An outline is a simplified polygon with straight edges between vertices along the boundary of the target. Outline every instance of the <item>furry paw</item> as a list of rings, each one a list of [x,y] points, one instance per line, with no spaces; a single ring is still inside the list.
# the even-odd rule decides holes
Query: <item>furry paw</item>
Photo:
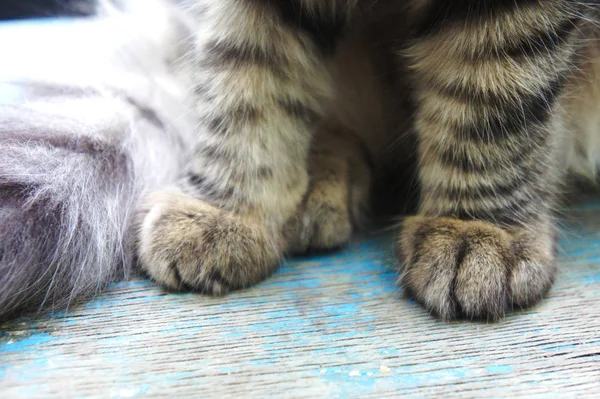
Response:
[[[368,206],[371,177],[371,169],[360,141],[349,131],[342,129],[331,129],[320,132],[309,159],[310,186],[295,215],[290,218],[284,230],[284,235],[287,242],[287,251],[294,254],[335,249],[347,245],[355,228],[361,224]]]
[[[312,187],[298,211],[288,222],[285,235],[288,243],[288,252],[295,253],[302,253],[313,250],[323,250],[334,249],[345,245],[350,239],[353,229],[350,213],[348,207],[347,190],[344,186],[344,182],[332,180],[333,181],[322,182],[318,185]]]
[[[180,192],[179,191],[157,193],[151,196],[140,216],[138,227],[137,252],[141,266],[153,279],[173,290],[190,289],[221,296],[232,289],[247,287],[264,279],[278,267],[280,260],[277,247],[259,223],[232,214]]]
[[[550,221],[525,229],[505,230],[490,223],[479,221],[466,221],[450,218],[435,218],[413,217],[406,220],[400,240],[401,253],[403,260],[403,272],[399,281],[413,296],[431,311],[444,319],[462,318],[496,320],[504,317],[505,311],[515,306],[529,306],[540,300],[550,288],[554,280],[556,269],[554,257],[554,233]]]

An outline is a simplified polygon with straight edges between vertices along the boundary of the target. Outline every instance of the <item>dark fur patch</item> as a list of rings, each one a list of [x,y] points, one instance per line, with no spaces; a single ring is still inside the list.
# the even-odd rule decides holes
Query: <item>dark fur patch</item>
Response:
[[[228,110],[226,109],[221,111],[220,113],[207,115],[202,118],[202,122],[215,134],[232,134],[239,130],[243,130],[245,124],[257,124],[262,120],[263,116],[262,110],[259,109],[250,104],[240,104],[237,108]]]
[[[552,27],[548,27],[544,30],[537,32],[535,36],[522,38],[519,43],[514,44],[509,47],[501,49],[497,52],[498,56],[520,59],[518,58],[527,59],[545,54],[549,54],[558,50],[566,44],[568,36],[576,29],[578,20],[569,18]]]
[[[213,91],[212,90],[213,88],[207,83],[199,83],[194,86],[194,92],[197,97],[207,102],[211,102],[215,101],[216,97]]]
[[[468,198],[473,200],[492,199],[509,197],[522,189],[529,189],[536,184],[541,175],[532,169],[526,169],[524,173],[516,178],[507,179],[501,183],[490,186],[486,185],[469,186],[465,189],[454,188],[450,190],[440,191],[440,194],[453,201],[458,201],[462,198]]]
[[[507,93],[503,92],[483,91],[473,84],[443,85],[437,83],[433,80],[428,81],[428,87],[444,97],[456,101],[460,101],[472,107],[479,107],[485,115],[492,114],[492,118],[499,119],[492,130],[497,130],[497,125],[505,121],[509,122],[515,119],[521,120],[533,117],[533,121],[544,122],[556,99],[560,95],[565,83],[564,77],[553,80],[549,80],[546,86],[540,88],[537,93]]]
[[[161,130],[165,129],[165,124],[159,116],[157,112],[147,106],[140,103],[136,100],[130,96],[126,96],[125,99],[126,101],[137,109],[141,116],[156,127]]]
[[[548,121],[557,97],[561,92],[563,85],[562,81],[553,81],[536,93],[520,97],[511,102],[498,103],[495,107],[484,111],[476,124],[466,126],[459,130],[462,137],[472,140],[488,142],[495,142],[510,136],[522,134],[527,134],[531,140],[540,134],[547,134],[546,129],[541,129]]]
[[[523,140],[514,148],[499,144],[491,144],[481,143],[481,146],[492,146],[488,151],[495,151],[499,154],[503,154],[501,161],[497,157],[495,160],[482,158],[474,159],[472,152],[465,146],[461,145],[459,140],[455,143],[439,149],[438,158],[443,165],[447,167],[473,173],[493,173],[505,171],[507,167],[513,169],[515,168],[524,167],[536,160],[542,160],[546,152],[542,150],[550,134],[541,134],[537,136],[532,136],[532,140]],[[524,135],[529,132],[523,132]]]
[[[217,184],[210,180],[205,176],[198,173],[190,173],[188,176],[188,181],[197,192],[204,198],[210,201],[221,201],[229,198],[233,196],[235,191],[234,186],[229,186],[225,189],[220,188]]]
[[[300,0],[289,0],[273,2],[268,0],[253,0],[269,4],[269,6],[277,8],[284,22],[293,28],[305,32],[325,55],[333,54],[338,41],[348,23],[347,13],[344,9],[344,5],[322,9],[313,10]]]
[[[222,146],[216,145],[202,145],[197,148],[196,152],[197,154],[208,158],[212,160],[217,160],[229,163],[233,161],[236,157],[235,154],[230,151],[226,148]]]
[[[317,121],[319,117],[319,114],[308,106],[297,100],[289,100],[280,99],[279,102],[280,107],[289,115],[293,117],[306,123],[311,124]]]
[[[263,167],[259,167],[257,171],[257,176],[261,179],[268,179],[272,178],[273,174],[273,172],[272,168],[264,166]]]
[[[207,116],[202,119],[203,123],[214,133],[219,134],[224,134],[229,126],[229,125],[225,123],[225,116],[221,115],[216,115],[212,114]]]
[[[288,66],[288,61],[286,56],[280,49],[274,48],[268,51],[258,47],[254,47],[248,44],[239,44],[223,41],[213,40],[208,43],[204,50],[204,57],[199,61],[201,66],[220,70],[233,67],[238,68],[247,65],[259,65],[269,70],[275,75],[283,78],[287,77],[286,67]]]
[[[413,34],[415,38],[438,33],[446,27],[450,25],[461,23],[467,20],[473,23],[478,23],[491,20],[505,13],[513,12],[520,7],[532,5],[537,5],[541,7],[539,0],[435,0],[431,0],[427,11],[414,31]]]

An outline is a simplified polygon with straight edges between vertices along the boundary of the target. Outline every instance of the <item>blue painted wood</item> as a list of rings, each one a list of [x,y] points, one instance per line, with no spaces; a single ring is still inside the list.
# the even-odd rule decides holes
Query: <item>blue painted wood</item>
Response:
[[[498,324],[462,322],[444,324],[429,315],[417,304],[405,298],[396,286],[392,255],[393,239],[385,235],[360,240],[345,251],[332,255],[288,261],[268,282],[223,298],[211,298],[193,294],[168,294],[144,279],[117,284],[94,300],[68,312],[36,320],[21,319],[2,327],[0,342],[0,396],[15,398],[67,397],[233,397],[242,396],[309,397],[396,397],[401,394],[422,397],[502,397],[524,395],[531,397],[598,397],[600,386],[600,203],[594,202],[571,207],[564,218],[561,245],[561,272],[555,288],[539,306],[512,314]]]

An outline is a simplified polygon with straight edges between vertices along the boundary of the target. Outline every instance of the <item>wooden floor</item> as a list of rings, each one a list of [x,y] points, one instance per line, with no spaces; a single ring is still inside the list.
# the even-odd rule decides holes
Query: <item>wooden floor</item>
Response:
[[[401,395],[438,398],[465,397],[600,397],[600,204],[588,203],[570,209],[563,219],[561,275],[546,301],[534,308],[514,314],[496,325],[467,322],[444,324],[428,315],[418,304],[404,298],[395,285],[395,274],[391,268],[391,238],[374,238],[358,243],[343,253],[288,262],[272,279],[254,288],[219,299],[190,294],[168,294],[144,280],[118,284],[98,298],[65,314],[35,321],[23,319],[2,327],[0,334],[0,398],[47,398],[192,397],[203,398],[240,397],[314,398],[323,397],[397,397]]]

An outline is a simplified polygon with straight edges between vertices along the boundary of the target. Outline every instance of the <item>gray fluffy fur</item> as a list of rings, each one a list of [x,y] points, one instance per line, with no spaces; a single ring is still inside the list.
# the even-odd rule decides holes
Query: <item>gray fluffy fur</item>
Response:
[[[17,46],[1,39],[0,52],[6,60],[0,68],[0,322],[25,311],[61,310],[78,300],[96,293],[109,282],[128,277],[132,269],[131,217],[141,195],[146,191],[174,182],[185,159],[184,154],[189,145],[194,119],[185,105],[185,79],[173,72],[172,60],[177,58],[185,32],[184,25],[174,23],[176,17],[159,2],[143,1],[143,13],[123,12],[107,7],[103,16],[91,20],[39,25],[20,24],[0,28],[0,36],[21,37]]]

